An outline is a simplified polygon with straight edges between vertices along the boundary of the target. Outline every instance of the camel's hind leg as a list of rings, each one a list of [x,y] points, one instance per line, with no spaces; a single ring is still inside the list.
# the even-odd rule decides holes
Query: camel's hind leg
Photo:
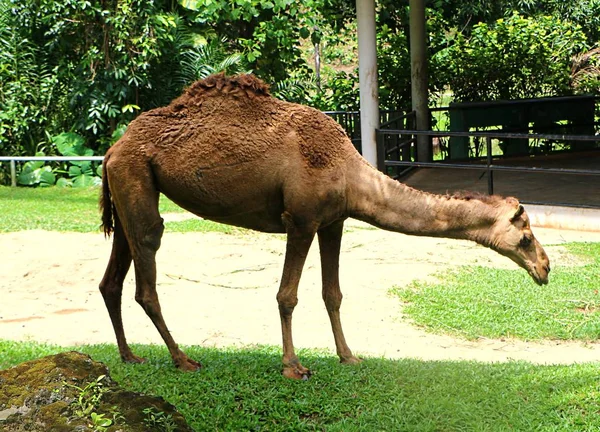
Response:
[[[342,363],[357,363],[361,361],[353,355],[347,344],[343,333],[340,316],[340,308],[343,296],[340,289],[339,276],[339,260],[343,230],[343,221],[340,221],[318,231],[318,236],[321,260],[322,280],[323,284],[322,293],[325,304],[331,323],[336,346],[337,353]]]
[[[128,362],[143,362],[143,359],[133,354],[126,341],[123,326],[121,308],[121,300],[124,280],[132,262],[132,258],[128,243],[118,218],[116,218],[113,236],[113,244],[110,259],[104,276],[100,284],[100,289],[112,323],[115,332],[120,355],[123,361]],[[105,205],[112,205],[108,203]]]
[[[118,189],[111,187],[113,201],[128,242],[134,264],[136,284],[135,298],[150,318],[166,344],[176,366],[183,370],[198,370],[201,364],[191,359],[181,351],[171,335],[163,318],[156,289],[156,268],[155,255],[160,246],[162,236],[164,229],[163,221],[158,212],[158,201],[159,195],[154,185],[151,173],[144,171],[143,167],[128,167],[126,181],[116,173],[111,173],[109,164],[109,179],[111,185],[119,185]]]

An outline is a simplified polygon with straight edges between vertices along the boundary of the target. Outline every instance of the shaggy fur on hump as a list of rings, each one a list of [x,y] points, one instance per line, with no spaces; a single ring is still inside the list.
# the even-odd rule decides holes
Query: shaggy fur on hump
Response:
[[[222,95],[226,94],[236,96],[245,96],[251,99],[258,96],[269,96],[269,86],[257,77],[251,74],[243,74],[232,76],[227,76],[223,73],[211,75],[203,80],[197,81],[188,87],[181,96],[174,100],[171,105],[176,111],[186,107],[199,106],[204,98],[213,95]]]
[[[142,137],[145,142],[151,141],[152,145],[143,144],[146,151],[152,153],[152,158],[181,158],[180,164],[184,164],[191,158],[202,160],[204,165],[214,167],[243,163],[263,157],[270,152],[298,151],[310,168],[323,169],[341,164],[347,157],[358,154],[340,125],[330,117],[313,108],[280,100],[269,95],[269,86],[251,74],[227,76],[221,73],[196,82],[184,91],[182,95],[166,107],[157,108],[141,115],[128,127],[130,141]],[[175,142],[177,150],[162,151],[171,147]],[[283,150],[286,145],[289,149]]]

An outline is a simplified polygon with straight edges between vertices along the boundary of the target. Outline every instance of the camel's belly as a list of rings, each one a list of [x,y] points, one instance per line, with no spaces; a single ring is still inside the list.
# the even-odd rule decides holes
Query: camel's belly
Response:
[[[224,168],[219,170],[213,169],[178,178],[161,176],[157,178],[159,190],[181,207],[201,217],[218,222],[266,232],[286,232],[280,217],[284,210],[283,197],[281,189],[277,184],[263,176],[252,175],[252,170],[248,170],[248,175],[242,175],[241,171]]]
[[[261,212],[255,212],[253,213],[249,213],[242,215],[236,215],[224,217],[215,217],[201,216],[203,217],[220,223],[251,229],[258,231],[270,233],[285,233],[286,231],[281,219],[281,214],[277,215],[274,215]]]

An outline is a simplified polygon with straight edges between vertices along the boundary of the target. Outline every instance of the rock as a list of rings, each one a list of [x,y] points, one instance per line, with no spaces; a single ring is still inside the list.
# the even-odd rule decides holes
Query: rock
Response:
[[[88,432],[92,431],[121,432],[175,431],[193,432],[181,414],[170,404],[159,397],[154,397],[123,390],[110,378],[108,369],[104,364],[94,361],[87,355],[72,351],[42,358],[21,364],[9,369],[0,371],[0,431],[7,432],[35,431],[44,432]]]

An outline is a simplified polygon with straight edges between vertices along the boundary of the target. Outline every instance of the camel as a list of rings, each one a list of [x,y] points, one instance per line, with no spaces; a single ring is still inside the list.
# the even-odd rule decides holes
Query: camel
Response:
[[[316,234],[318,240],[322,270],[322,295],[331,324],[337,353],[342,363],[360,363],[346,343],[340,319],[341,293],[338,274],[340,249],[344,223],[347,218],[356,218],[383,229],[411,235],[467,239],[492,249],[516,262],[540,285],[548,283],[549,259],[532,232],[528,216],[518,199],[469,194],[437,195],[413,189],[379,172],[358,153],[342,128],[330,117],[312,108],[279,100],[269,94],[268,86],[253,75],[226,76],[218,73],[195,83],[167,106],[143,113],[130,124],[122,138],[109,149],[104,160],[101,198],[102,224],[105,235],[113,235],[112,252],[100,287],[116,336],[120,356],[124,362],[144,362],[129,347],[124,334],[121,312],[123,282],[133,260],[136,286],[135,298],[153,322],[163,339],[177,368],[188,371],[200,369],[201,365],[181,351],[165,325],[156,290],[156,253],[160,246],[164,225],[158,210],[159,193],[163,193],[181,207],[202,218],[268,233],[282,233],[287,235],[283,272],[277,296],[283,339],[283,376],[307,380],[312,372],[301,364],[295,352],[292,337],[292,315],[297,302],[297,290],[307,254]]]

